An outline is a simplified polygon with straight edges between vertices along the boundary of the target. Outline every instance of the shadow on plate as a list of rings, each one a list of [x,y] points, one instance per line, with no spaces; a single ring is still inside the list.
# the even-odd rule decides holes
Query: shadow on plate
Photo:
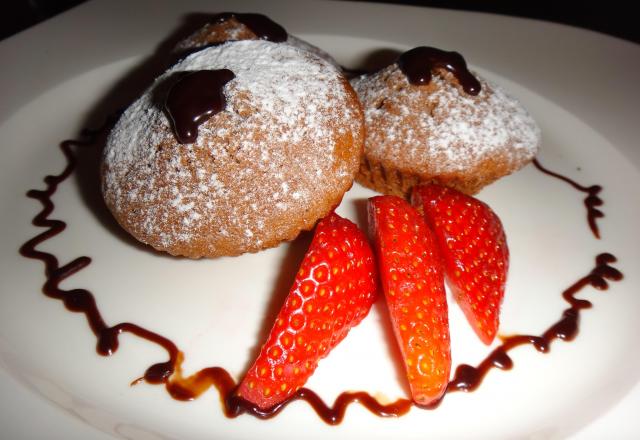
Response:
[[[376,72],[394,63],[401,54],[402,52],[396,49],[388,48],[383,48],[379,49],[373,50],[362,58],[355,67],[348,67],[342,66],[344,72],[347,77],[351,79],[361,75]]]

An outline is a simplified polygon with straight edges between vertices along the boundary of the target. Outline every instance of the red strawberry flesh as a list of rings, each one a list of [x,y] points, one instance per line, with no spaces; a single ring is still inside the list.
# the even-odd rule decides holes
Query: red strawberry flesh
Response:
[[[372,251],[363,232],[353,223],[332,212],[317,224],[311,244],[303,259],[287,298],[259,355],[238,388],[238,394],[262,409],[268,409],[280,403],[300,389],[316,369],[319,360],[327,355],[347,334],[351,328],[359,323],[368,313],[376,297],[376,269]]]
[[[413,399],[418,405],[430,406],[439,401],[446,390],[451,367],[450,343],[447,307],[443,273],[435,239],[421,215],[404,200],[394,196],[379,196],[368,200],[369,222],[377,256],[381,282],[396,338],[402,353],[407,377]]]
[[[426,221],[434,231],[438,241],[445,265],[447,281],[455,298],[475,332],[484,343],[489,344],[493,341],[499,326],[499,311],[503,299],[509,263],[509,254],[505,234],[500,220],[490,207],[481,201],[452,189],[436,185],[421,185],[413,189],[412,203],[423,210]]]

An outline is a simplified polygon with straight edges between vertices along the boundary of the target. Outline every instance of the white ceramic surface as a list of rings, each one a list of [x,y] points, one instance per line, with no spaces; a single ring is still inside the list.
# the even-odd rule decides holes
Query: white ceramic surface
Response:
[[[0,403],[0,438],[256,438],[345,438],[597,438],[605,434],[621,437],[640,436],[640,423],[633,410],[640,402],[640,354],[637,350],[640,271],[640,240],[636,230],[640,209],[640,159],[636,81],[640,74],[640,47],[620,40],[559,25],[480,14],[347,2],[130,2],[104,0],[86,4],[0,44],[0,152],[0,221]],[[262,11],[294,33],[322,47],[347,66],[358,66],[372,51],[426,45],[458,50],[486,76],[504,85],[530,109],[545,133],[540,159],[545,165],[586,184],[603,184],[606,216],[601,222],[602,240],[594,240],[586,224],[581,194],[530,167],[483,190],[480,196],[500,214],[509,238],[512,262],[501,333],[539,333],[558,318],[565,306],[559,293],[592,268],[594,255],[607,250],[617,256],[625,279],[603,293],[587,288],[581,295],[595,304],[583,314],[580,333],[574,343],[555,342],[546,356],[528,347],[513,351],[515,366],[511,372],[492,371],[476,393],[451,395],[434,411],[415,410],[397,420],[375,418],[357,405],[349,408],[345,422],[336,428],[323,424],[305,404],[293,404],[274,420],[263,422],[246,416],[231,421],[222,415],[216,392],[211,391],[192,403],[171,400],[161,386],[128,384],[166,355],[156,347],[127,335],[121,338],[121,349],[109,359],[95,354],[95,340],[82,317],[65,311],[61,304],[38,293],[43,280],[42,264],[19,257],[18,246],[38,231],[28,223],[40,206],[23,195],[29,188],[41,188],[43,175],[59,172],[64,162],[56,145],[115,104],[109,97],[183,21],[187,12]],[[295,243],[253,255],[209,261],[184,261],[154,255],[128,241],[84,196],[77,178],[71,178],[57,191],[55,216],[68,222],[68,230],[43,246],[65,262],[78,255],[90,255],[94,262],[62,285],[93,290],[108,324],[131,320],[171,338],[186,354],[185,372],[220,364],[237,377],[248,362],[271,298],[287,286],[301,247]],[[381,306],[377,303],[370,315],[321,365],[308,385],[330,402],[343,389],[361,389],[392,399],[404,395]],[[456,306],[450,306],[454,362],[475,363],[489,352],[470,332]],[[337,211],[359,222],[361,201],[374,193],[355,185]]]

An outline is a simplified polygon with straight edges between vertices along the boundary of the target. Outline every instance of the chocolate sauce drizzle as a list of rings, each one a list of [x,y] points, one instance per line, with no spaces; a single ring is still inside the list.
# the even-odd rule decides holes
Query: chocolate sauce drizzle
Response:
[[[266,16],[261,14],[251,13],[240,13],[226,12],[216,15],[212,20],[213,23],[221,23],[229,20],[233,18],[246,26],[260,39],[276,42],[283,42],[287,40],[288,35],[285,29],[280,25],[276,23]]]
[[[553,172],[542,166],[538,160],[534,158],[533,163],[536,168],[543,173],[563,181],[567,183],[577,190],[586,193],[587,196],[584,200],[584,204],[587,210],[587,220],[590,228],[595,237],[599,239],[600,234],[596,219],[604,217],[604,213],[596,207],[603,206],[603,200],[598,196],[602,189],[601,185],[584,186],[579,184],[573,180],[563,175]]]
[[[230,69],[221,69],[217,70],[202,70],[189,72],[182,75],[170,89],[166,97],[165,108],[171,122],[177,141],[182,144],[192,143],[197,140],[199,126],[226,107],[226,101],[223,89],[228,82],[235,78],[235,74]]]
[[[39,201],[43,208],[32,220],[33,225],[47,229],[22,245],[19,252],[26,257],[44,262],[46,280],[42,289],[45,296],[62,301],[68,310],[85,315],[89,326],[97,339],[96,350],[101,356],[113,355],[118,350],[120,333],[130,333],[161,347],[168,353],[168,360],[151,365],[141,377],[131,384],[136,384],[142,381],[153,384],[164,384],[169,394],[176,400],[193,400],[213,386],[218,390],[224,413],[227,417],[234,418],[242,414],[249,414],[259,418],[271,418],[278,414],[291,402],[298,400],[307,402],[324,422],[332,425],[340,424],[349,405],[357,402],[374,414],[381,417],[396,417],[406,414],[415,404],[409,399],[401,398],[391,403],[383,404],[366,392],[342,392],[332,405],[328,405],[314,391],[303,387],[283,402],[271,408],[264,410],[236,395],[237,384],[228,371],[221,367],[208,367],[186,378],[182,374],[181,367],[183,355],[175,344],[169,339],[135,324],[125,322],[110,326],[105,323],[92,293],[85,289],[64,290],[58,286],[61,282],[89,265],[92,259],[83,255],[61,266],[55,255],[37,249],[40,244],[64,231],[67,225],[62,221],[50,217],[54,210],[53,195],[61,183],[71,176],[76,165],[74,147],[83,148],[92,145],[109,124],[105,124],[104,128],[92,131],[83,131],[83,140],[66,140],[59,145],[68,163],[60,174],[45,176],[46,189],[28,191],[27,196]],[[515,347],[529,344],[542,353],[549,352],[551,342],[557,339],[569,341],[575,338],[578,332],[580,311],[592,306],[591,302],[576,298],[576,294],[589,285],[601,291],[609,288],[609,281],[622,280],[622,274],[610,264],[616,261],[615,257],[607,252],[596,256],[596,266],[562,293],[563,297],[571,306],[563,312],[561,319],[553,324],[541,335],[516,335],[503,338],[501,345],[496,348],[476,367],[463,364],[458,367],[447,388],[447,393],[459,391],[473,391],[479,386],[487,373],[494,368],[507,370],[513,367],[513,361],[507,353]],[[560,176],[545,170],[546,175]]]
[[[454,52],[450,52],[431,47],[421,46],[412,49],[404,53],[398,58],[397,63],[400,69],[406,76],[410,83],[416,85],[430,84],[433,69],[438,68],[442,68],[452,73],[456,78],[466,93],[470,95],[478,95],[481,90],[481,84],[477,79],[468,69],[465,61],[461,54]]]
[[[521,345],[531,345],[540,352],[549,353],[551,342],[556,339],[570,341],[574,339],[578,333],[580,313],[582,309],[592,308],[591,301],[576,298],[575,295],[588,285],[600,290],[606,290],[609,286],[608,281],[620,281],[623,277],[622,273],[610,265],[618,260],[610,253],[601,253],[596,258],[596,265],[589,274],[583,277],[573,284],[562,293],[563,297],[571,306],[563,311],[561,319],[552,325],[541,335],[516,335],[502,338],[502,344],[496,348],[476,367],[463,364],[457,367],[453,378],[448,385],[447,392],[460,391],[473,391],[480,385],[485,375],[493,368],[508,370],[513,367],[513,362],[507,352]]]

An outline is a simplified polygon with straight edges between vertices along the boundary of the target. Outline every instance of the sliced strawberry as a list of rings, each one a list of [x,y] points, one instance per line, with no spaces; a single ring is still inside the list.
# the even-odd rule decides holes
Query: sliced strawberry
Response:
[[[240,396],[263,409],[270,408],[286,399],[303,386],[315,370],[319,360],[324,357],[347,335],[348,331],[367,315],[376,297],[376,269],[372,251],[363,232],[350,221],[332,213],[317,224],[312,242],[301,264],[289,293],[272,329],[258,357],[239,386],[238,392]]]
[[[436,241],[421,215],[404,200],[394,196],[378,196],[369,200],[369,221],[377,255],[381,282],[396,337],[402,353],[413,400],[420,405],[430,405],[438,401],[446,390],[451,367],[450,343],[447,307],[443,272],[438,254]]]
[[[509,253],[505,235],[501,222],[496,214],[483,202],[452,189],[436,185],[422,185],[415,188],[412,195],[412,203],[423,210],[425,218],[434,231],[438,240],[445,265],[447,280],[454,296],[472,327],[483,342],[489,344],[493,341],[499,326],[499,311],[503,299],[509,263]]]

